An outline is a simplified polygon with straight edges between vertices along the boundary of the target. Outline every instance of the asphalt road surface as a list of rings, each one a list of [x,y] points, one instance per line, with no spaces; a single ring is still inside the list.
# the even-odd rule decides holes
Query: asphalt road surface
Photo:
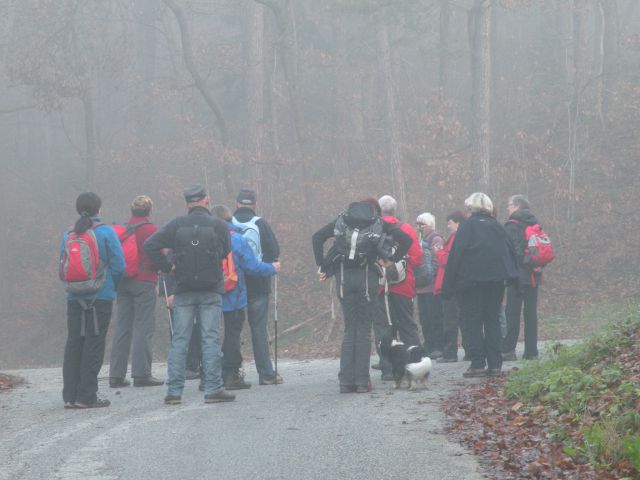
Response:
[[[286,383],[276,386],[258,386],[253,364],[246,365],[247,377],[253,384],[252,389],[238,391],[235,403],[205,404],[197,381],[187,381],[181,406],[164,406],[165,387],[109,389],[105,368],[99,381],[100,395],[110,399],[112,407],[92,410],[64,410],[61,395],[62,384],[61,369],[39,369],[5,372],[26,378],[27,384],[0,395],[0,480],[65,479],[102,480],[129,479],[297,479],[368,479],[483,479],[477,460],[459,445],[448,441],[444,433],[445,418],[439,409],[442,398],[470,381],[461,377],[467,363],[436,364],[426,389],[415,392],[393,389],[393,382],[381,382],[379,372],[371,371],[375,389],[369,394],[338,394],[338,360],[309,361],[281,361],[278,368]],[[153,367],[155,375],[164,379],[166,366],[159,363]]]

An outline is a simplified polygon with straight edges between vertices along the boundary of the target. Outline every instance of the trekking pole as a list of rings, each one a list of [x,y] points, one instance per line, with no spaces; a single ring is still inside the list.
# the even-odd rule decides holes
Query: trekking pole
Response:
[[[171,309],[169,305],[167,288],[164,273],[162,276],[162,280],[165,298],[166,306],[169,317],[170,339],[171,337],[171,341],[173,337],[173,329]]]
[[[278,276],[276,273],[274,283],[274,323],[275,331],[274,338],[275,336],[274,343],[275,341],[274,347],[275,355],[274,353],[275,375],[275,380],[274,385],[278,385]]]

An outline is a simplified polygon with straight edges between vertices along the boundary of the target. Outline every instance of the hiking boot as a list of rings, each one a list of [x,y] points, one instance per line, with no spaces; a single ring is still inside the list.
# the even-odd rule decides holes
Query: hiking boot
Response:
[[[74,409],[78,408],[75,403],[76,402],[65,402],[64,405],[64,409]]]
[[[177,405],[181,404],[181,396],[175,395],[167,395],[164,399],[164,403],[167,405]]]
[[[130,386],[130,382],[124,378],[116,377],[110,377],[109,380],[109,384],[110,388],[122,388]]]
[[[77,402],[74,404],[76,409],[81,409],[100,408],[109,407],[111,403],[110,402],[109,400],[105,399],[96,398],[96,400],[92,403],[84,404],[86,403],[79,403]]]
[[[368,386],[357,386],[355,392],[358,393],[368,393],[370,390]]]
[[[133,387],[143,387],[160,386],[164,384],[164,381],[158,379],[151,376],[144,377],[134,377]]]
[[[518,361],[515,351],[512,350],[512,351],[504,353],[502,353],[502,360],[505,361]]]
[[[456,358],[450,357],[452,358],[442,357],[441,357],[436,360],[437,363],[454,363],[458,361],[457,356]]]
[[[190,380],[199,379],[200,377],[200,373],[196,371],[187,369],[185,372],[185,378],[186,380]]]
[[[356,391],[356,387],[353,385],[340,385],[340,386],[339,390],[341,394],[352,393]]]
[[[485,377],[486,375],[486,370],[483,368],[471,368],[471,367],[468,369],[463,373],[463,377],[469,378],[480,377]]]
[[[537,354],[535,355],[523,355],[522,359],[525,360],[536,360],[538,359],[538,355]]]
[[[225,377],[224,383],[224,387],[228,390],[233,390],[248,389],[252,386],[250,382],[245,382],[244,377],[244,372],[236,371]]]
[[[219,388],[216,392],[209,394],[205,394],[204,399],[204,403],[211,403],[230,402],[235,400],[235,395],[227,392],[224,388]]]
[[[381,367],[380,362],[376,362],[378,363],[375,363],[371,365],[371,369],[380,370],[381,370]]]
[[[486,376],[491,377],[498,377],[502,375],[502,370],[499,368],[494,368],[492,369],[487,369],[486,374]]]
[[[204,384],[202,378],[199,383],[198,390],[202,392],[204,391]]]
[[[260,379],[259,381],[259,385],[267,385],[282,384],[283,382],[283,378],[278,374],[279,375],[272,377],[274,378],[266,379]]]
[[[382,381],[393,381],[394,379],[393,374],[389,373],[382,373],[381,378]]]

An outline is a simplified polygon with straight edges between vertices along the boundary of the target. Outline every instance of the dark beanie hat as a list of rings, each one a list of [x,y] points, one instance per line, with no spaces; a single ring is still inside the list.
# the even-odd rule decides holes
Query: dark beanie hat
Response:
[[[184,197],[187,203],[195,202],[201,200],[207,196],[207,191],[206,193],[205,187],[200,184],[193,184],[184,189]]]
[[[256,192],[252,189],[242,188],[238,194],[237,199],[237,203],[243,205],[252,205],[256,204]]]

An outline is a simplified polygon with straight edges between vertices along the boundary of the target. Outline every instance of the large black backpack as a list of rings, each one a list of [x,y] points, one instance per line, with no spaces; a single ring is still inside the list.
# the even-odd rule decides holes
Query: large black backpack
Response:
[[[336,221],[334,232],[335,241],[332,250],[332,263],[341,262],[348,266],[363,266],[375,260],[378,255],[379,249],[385,238],[383,231],[383,222],[376,213],[372,205],[365,202],[355,202],[350,204],[347,210],[340,215]]]
[[[221,261],[219,257],[220,245],[212,225],[180,225],[176,231],[175,244],[175,272],[177,283],[193,290],[207,290],[216,288],[222,279],[221,267]]]

